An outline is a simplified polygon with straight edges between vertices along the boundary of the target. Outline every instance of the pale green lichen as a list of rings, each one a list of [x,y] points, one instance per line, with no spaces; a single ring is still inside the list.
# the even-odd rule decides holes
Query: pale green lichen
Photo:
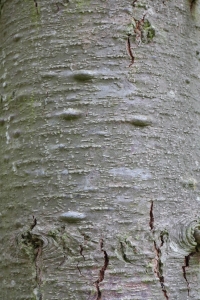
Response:
[[[54,238],[52,239],[57,239],[60,235],[60,233],[57,229],[53,229],[49,231],[47,235],[50,237]]]
[[[90,4],[91,1],[89,0],[76,0],[77,6],[79,9],[88,8]]]
[[[142,8],[146,10],[148,9],[147,5],[145,3],[141,3],[140,2],[136,3],[138,5],[135,5],[139,8]]]
[[[35,257],[33,244],[26,240],[26,236],[24,236],[20,241],[19,246],[20,244],[20,249],[26,254],[31,262],[33,262]]]
[[[132,36],[134,31],[135,25],[135,24],[133,21],[129,24],[128,24],[125,30],[126,37],[128,34],[128,36]]]
[[[155,30],[151,25],[151,23],[147,20],[145,20],[143,25],[142,28],[142,42],[144,43],[148,43],[152,41],[155,36]]]
[[[34,0],[30,1],[28,0],[24,0],[25,3],[27,3],[29,10],[30,15],[30,19],[33,23],[38,25],[38,21],[40,16],[40,11],[38,3],[35,1]],[[36,4],[36,2],[37,3],[37,7]],[[26,12],[27,14],[27,11]]]
[[[195,189],[197,184],[197,183],[196,179],[192,177],[187,177],[189,178],[185,178],[181,179],[181,184],[182,182],[183,187],[188,188],[190,188]]]

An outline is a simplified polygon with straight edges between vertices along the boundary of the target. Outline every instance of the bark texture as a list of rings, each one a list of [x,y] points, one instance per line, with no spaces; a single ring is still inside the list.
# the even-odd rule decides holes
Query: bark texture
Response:
[[[199,227],[198,212],[200,205],[199,181],[200,127],[199,75],[200,71],[200,6],[199,1],[145,0],[79,0],[39,1],[5,0],[0,2],[1,9],[0,26],[0,135],[1,139],[0,156],[0,233],[1,299],[72,300],[82,299],[89,300],[199,299],[200,257],[197,244]]]

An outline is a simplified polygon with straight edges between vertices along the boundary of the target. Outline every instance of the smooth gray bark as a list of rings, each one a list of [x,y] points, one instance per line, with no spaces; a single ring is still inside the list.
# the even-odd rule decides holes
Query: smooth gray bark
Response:
[[[0,198],[1,242],[0,246],[1,280],[0,299],[12,299],[62,300],[76,299],[95,300],[127,299],[132,300],[199,299],[200,260],[194,236],[198,239],[198,211],[200,204],[199,184],[200,106],[199,96],[200,8],[198,1],[191,5],[190,1],[152,0],[98,0],[24,1],[11,0],[1,1],[0,36],[0,135],[1,139],[0,156]]]

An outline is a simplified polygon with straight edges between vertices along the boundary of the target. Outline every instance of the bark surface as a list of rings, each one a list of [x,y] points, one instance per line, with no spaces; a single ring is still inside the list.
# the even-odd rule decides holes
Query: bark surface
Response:
[[[0,233],[1,299],[72,300],[102,300],[127,299],[132,300],[199,299],[200,259],[196,242],[199,228],[198,210],[200,205],[199,181],[200,109],[199,93],[200,55],[200,1],[144,0],[87,0],[31,1],[5,0],[0,2],[1,11],[0,22],[0,135],[1,139],[0,154]]]

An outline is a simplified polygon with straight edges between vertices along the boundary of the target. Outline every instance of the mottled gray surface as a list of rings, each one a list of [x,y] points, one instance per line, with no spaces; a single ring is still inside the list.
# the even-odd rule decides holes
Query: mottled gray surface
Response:
[[[200,257],[198,253],[189,254],[197,249],[194,234],[199,215],[200,201],[199,183],[200,107],[199,94],[200,64],[199,1],[191,10],[189,1],[155,0],[137,0],[134,6],[132,0],[96,0],[26,1],[10,0],[3,3],[0,20],[0,181],[0,269],[0,299],[7,300],[35,299],[40,300],[132,300],[199,299]],[[130,40],[134,64],[126,49],[128,33]],[[144,28],[141,22],[144,13],[149,28]],[[151,41],[152,27],[155,31],[155,35]],[[142,29],[133,28],[137,25]]]

